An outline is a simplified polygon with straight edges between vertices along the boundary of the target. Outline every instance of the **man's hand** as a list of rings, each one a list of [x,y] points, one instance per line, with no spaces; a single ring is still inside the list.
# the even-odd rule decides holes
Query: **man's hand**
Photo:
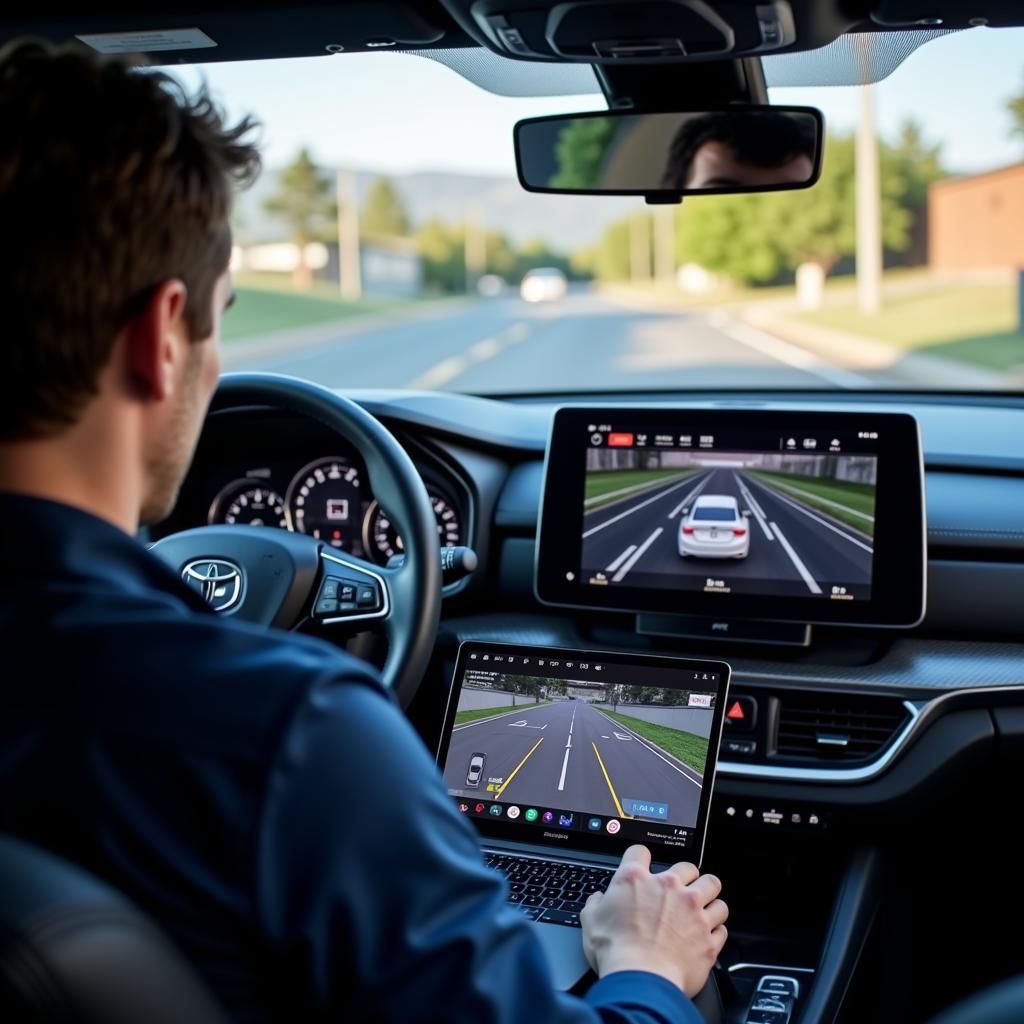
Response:
[[[662,873],[650,873],[651,856],[646,847],[635,845],[628,848],[606,892],[591,894],[581,914],[585,952],[591,965],[599,976],[625,970],[649,971],[666,978],[692,997],[702,988],[728,936],[724,923],[728,916],[728,907],[719,897],[721,882],[713,875],[701,875],[692,863],[678,863]]]

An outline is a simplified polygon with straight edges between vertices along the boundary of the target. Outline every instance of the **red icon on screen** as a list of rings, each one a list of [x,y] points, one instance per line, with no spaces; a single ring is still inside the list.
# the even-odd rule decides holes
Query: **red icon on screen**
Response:
[[[729,709],[726,717],[733,720],[744,720],[746,717],[745,713],[739,701],[736,701]]]
[[[634,443],[634,434],[621,432],[619,433],[610,433],[608,436],[608,445],[611,447],[632,447]]]

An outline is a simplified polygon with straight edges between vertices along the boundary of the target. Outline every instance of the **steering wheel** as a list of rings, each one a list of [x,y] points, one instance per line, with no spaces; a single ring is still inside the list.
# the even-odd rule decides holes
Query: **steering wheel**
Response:
[[[353,446],[364,460],[371,487],[403,539],[405,557],[399,568],[381,567],[336,550],[309,536],[273,528],[235,525],[208,526],[174,533],[155,543],[151,549],[212,603],[220,613],[262,625],[294,629],[310,620],[352,631],[369,627],[383,630],[389,646],[382,674],[384,683],[404,708],[411,702],[430,660],[438,630],[441,602],[441,569],[435,518],[424,484],[406,451],[380,422],[354,402],[320,386],[295,378],[270,373],[237,373],[223,376],[209,408],[211,412],[254,406],[281,409],[318,421]]]

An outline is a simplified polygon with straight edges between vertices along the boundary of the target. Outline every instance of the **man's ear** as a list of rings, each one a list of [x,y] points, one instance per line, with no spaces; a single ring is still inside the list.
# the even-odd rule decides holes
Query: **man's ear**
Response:
[[[166,400],[173,393],[176,363],[181,359],[182,342],[188,342],[184,315],[187,298],[187,288],[180,279],[169,279],[154,289],[145,306],[125,327],[126,367],[135,386],[145,398],[158,401]]]

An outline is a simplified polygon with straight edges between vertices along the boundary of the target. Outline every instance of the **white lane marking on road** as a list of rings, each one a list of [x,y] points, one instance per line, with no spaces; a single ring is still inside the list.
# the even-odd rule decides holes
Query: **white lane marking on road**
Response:
[[[685,770],[672,762],[655,747],[650,744],[635,732],[630,731],[632,736],[639,744],[650,752],[658,757],[680,774],[699,787],[703,785],[703,776],[688,766],[685,766]],[[600,713],[609,721],[613,721],[599,709],[594,708]],[[696,779],[688,773],[692,771],[697,777]],[[610,737],[604,736],[605,740]],[[684,762],[679,762],[680,766]]]
[[[873,386],[870,379],[847,369],[826,363],[812,352],[746,324],[735,321],[727,315],[719,311],[708,317],[709,323],[722,333],[741,344],[773,359],[822,379],[833,385],[847,389],[860,389]]]
[[[606,567],[605,571],[609,573],[615,572],[626,558],[628,558],[636,549],[636,545],[633,544],[628,547],[610,564]]]
[[[567,747],[564,755],[560,778],[558,785],[558,790],[560,791],[564,790],[565,779],[569,758],[571,751],[569,747]]]
[[[656,501],[660,500],[690,482],[690,477],[668,488],[616,515],[596,526],[586,531],[581,535],[584,539]]]
[[[606,735],[602,735],[601,738],[606,739],[610,739],[610,736]]]
[[[498,719],[510,716],[514,714],[522,714],[528,711],[537,710],[536,706],[529,708],[517,708],[503,713],[469,722],[463,723],[454,727],[452,731],[457,731],[482,724],[493,722]],[[540,707],[546,707],[549,705],[540,705]]]
[[[619,740],[627,741],[631,741],[632,737],[626,734],[617,732],[613,732],[614,737]]]
[[[659,536],[664,532],[662,527],[658,527],[647,539],[630,557],[621,567],[612,578],[612,582],[620,582],[636,563],[640,559]]]
[[[573,731],[574,721],[576,710],[575,704],[573,710],[573,711],[570,723],[569,732],[570,738]]]
[[[758,506],[752,495],[741,479],[738,474],[734,472],[733,475],[744,499],[749,506],[756,520],[759,524],[764,532],[768,540],[774,542],[774,537],[767,525],[763,513]]]
[[[529,335],[532,329],[524,321],[510,325],[495,336],[488,337],[472,345],[461,354],[449,357],[434,365],[405,385],[411,389],[433,390],[445,385],[475,365],[493,359],[511,345],[519,343]]]
[[[600,502],[614,504],[607,499],[617,496],[625,496],[635,493],[640,493],[663,485],[679,478],[681,474],[678,473],[652,482],[641,483],[592,496],[584,501],[584,507]],[[692,479],[693,473],[687,472],[682,476]]]
[[[797,554],[788,540],[773,520],[770,525],[786,553],[811,592],[815,594],[822,594],[821,588]]]
[[[673,510],[669,514],[667,518],[671,520],[690,502],[697,497],[711,479],[712,474],[709,473],[702,481],[699,486],[685,496]]]
[[[771,488],[767,488],[776,498],[829,529],[840,536],[873,555],[873,547],[866,544],[842,530],[805,507],[782,494],[772,491]],[[760,486],[768,486],[758,482]]]

